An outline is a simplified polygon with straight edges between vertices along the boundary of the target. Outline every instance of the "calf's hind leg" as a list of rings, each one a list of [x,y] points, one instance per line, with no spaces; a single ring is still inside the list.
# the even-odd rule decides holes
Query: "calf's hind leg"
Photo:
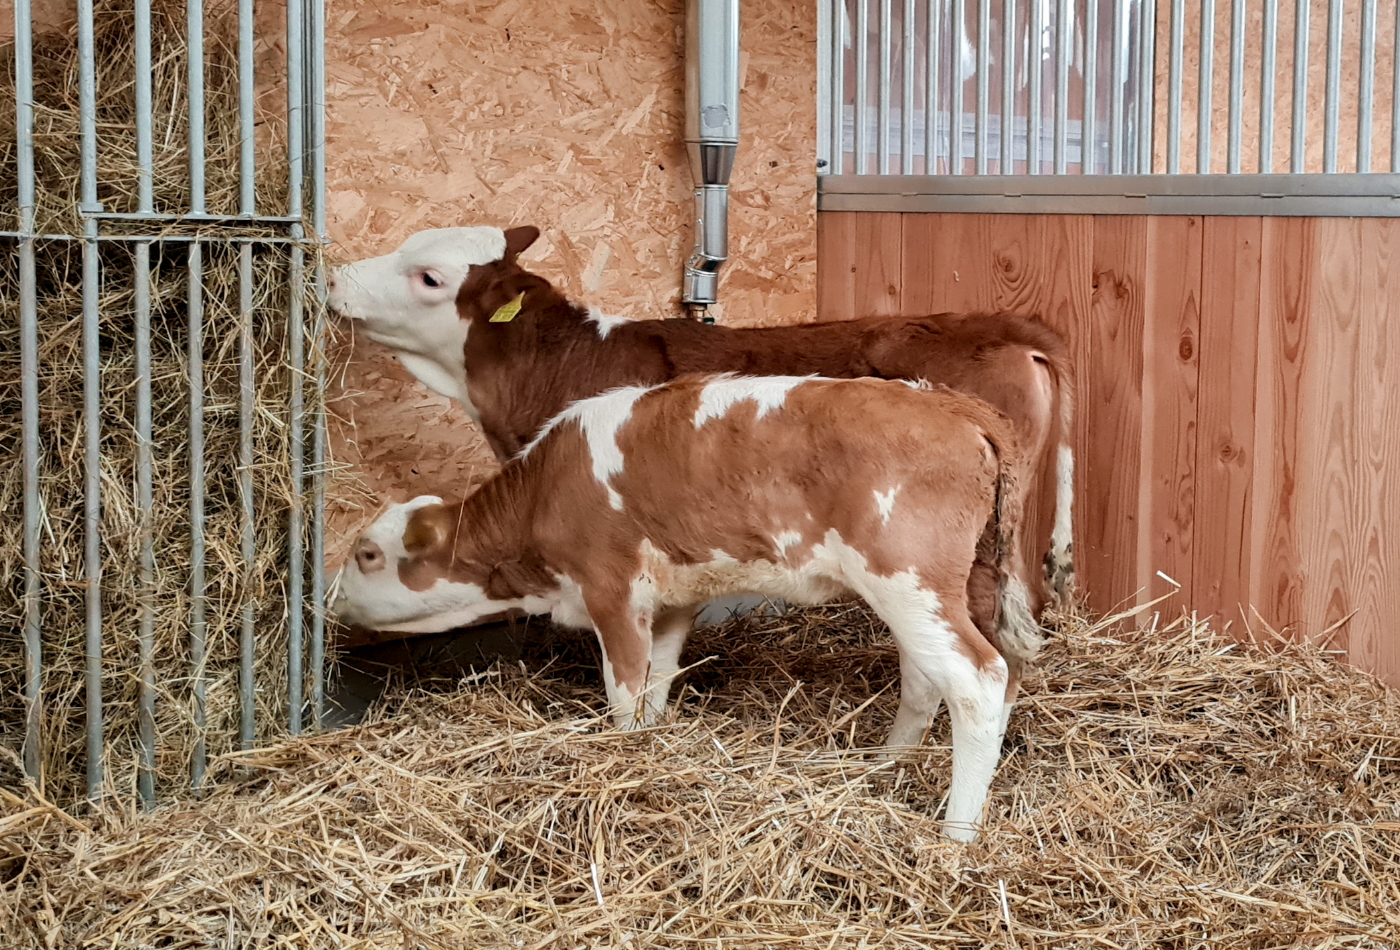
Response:
[[[909,745],[908,735],[917,721],[920,733],[934,709],[928,697],[941,695],[948,707],[952,725],[953,762],[951,784],[943,829],[946,835],[962,841],[974,840],[1000,754],[1008,676],[1007,664],[971,623],[964,604],[953,598],[944,599],[941,606],[930,594],[921,592],[901,597],[899,605],[870,603],[890,626],[900,651],[903,674],[900,707],[888,744]],[[914,706],[907,714],[905,704]],[[909,599],[928,603],[912,604]]]
[[[900,700],[895,719],[886,741],[886,747],[877,757],[882,760],[896,758],[922,743],[926,732],[938,712],[943,696],[934,684],[913,661],[902,648],[900,653],[901,673],[901,685]]]

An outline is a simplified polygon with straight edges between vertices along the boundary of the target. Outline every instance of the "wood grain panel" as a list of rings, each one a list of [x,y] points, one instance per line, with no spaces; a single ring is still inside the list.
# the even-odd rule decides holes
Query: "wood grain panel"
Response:
[[[824,213],[818,216],[818,320],[838,320],[864,316],[897,314],[902,312],[902,214],[852,212],[848,213]]]
[[[1075,547],[1090,607],[1106,612],[1133,598],[1137,592],[1138,497],[1141,468],[1143,340],[1146,271],[1147,221],[1145,217],[1105,216],[1094,220],[1093,293],[1089,331],[1090,365],[1087,402],[1081,405],[1088,431],[1088,445],[1080,460],[1087,489],[1080,523],[1084,525]]]
[[[1233,623],[1236,633],[1243,635],[1249,597],[1253,471],[1256,459],[1255,430],[1256,361],[1259,330],[1262,218],[1216,218],[1204,220],[1200,333],[1200,385],[1197,422],[1197,474],[1196,510],[1198,523],[1210,536],[1194,550],[1193,607],[1200,615],[1212,615],[1222,628]]]
[[[903,250],[904,302],[907,313],[984,312],[996,309],[995,299],[999,282],[991,267],[994,225],[1011,224],[1025,217],[1017,215],[927,214],[906,214],[903,220]],[[992,222],[991,217],[1015,219],[1011,222]]]
[[[1367,222],[1362,234],[1362,256],[1358,262],[1360,307],[1355,385],[1358,520],[1350,532],[1349,545],[1357,561],[1352,574],[1356,615],[1348,625],[1349,660],[1400,686],[1400,632],[1395,621],[1400,614],[1400,586],[1394,579],[1400,564],[1400,480],[1392,474],[1400,471],[1400,326],[1400,277],[1391,277],[1390,266],[1400,262],[1400,221]]]
[[[1267,622],[1279,628],[1296,622],[1302,616],[1304,577],[1299,551],[1299,463],[1304,363],[1308,353],[1311,298],[1317,262],[1317,219],[1266,218],[1262,226],[1259,331],[1257,345],[1254,443],[1259,457],[1254,472],[1249,601]]]
[[[1366,493],[1365,474],[1359,462],[1358,403],[1367,396],[1358,374],[1360,330],[1366,304],[1361,285],[1375,281],[1374,274],[1361,275],[1365,227],[1350,219],[1325,219],[1318,222],[1318,262],[1311,303],[1308,358],[1304,363],[1304,393],[1299,436],[1300,555],[1306,581],[1301,619],[1303,634],[1316,637],[1336,627],[1335,644],[1347,649],[1362,558],[1363,498]]]
[[[1182,585],[1178,593],[1156,608],[1171,616],[1192,602],[1192,579],[1197,483],[1196,472],[1197,400],[1201,336],[1203,218],[1195,217],[1154,217],[1147,220],[1147,284],[1144,317],[1142,401],[1143,427],[1136,584],[1143,602],[1174,589],[1157,575],[1158,570]]]
[[[822,214],[820,310],[824,318],[876,312],[1005,311],[1040,315],[1069,337],[1076,372],[1076,552],[1088,604],[1101,612],[1166,591],[1158,570],[1183,583],[1175,604],[1256,630],[1254,609],[1272,628],[1314,637],[1332,627],[1353,661],[1400,686],[1400,585],[1393,580],[1400,557],[1400,424],[1400,278],[1388,274],[1400,251],[1400,222],[1376,219],[1221,218],[914,214],[892,215]]]
[[[1081,325],[1088,315],[1093,218],[1086,216],[986,215],[962,214],[910,214],[904,216],[904,312],[913,313],[992,311],[1039,315],[1062,330]]]

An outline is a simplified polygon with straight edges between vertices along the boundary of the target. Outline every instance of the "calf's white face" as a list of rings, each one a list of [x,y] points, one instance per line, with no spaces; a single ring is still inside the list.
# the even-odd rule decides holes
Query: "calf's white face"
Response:
[[[328,280],[328,306],[352,322],[368,338],[394,350],[409,371],[431,389],[462,402],[470,412],[462,354],[468,325],[457,316],[456,295],[471,266],[501,260],[507,252],[506,232],[494,227],[455,227],[420,231],[409,237],[393,253],[337,267]]]
[[[387,509],[357,540],[350,558],[337,579],[331,613],[342,623],[374,630],[411,633],[436,633],[467,625],[486,617],[519,608],[530,613],[547,613],[553,605],[538,597],[492,598],[485,585],[489,570],[480,570],[482,584],[461,579],[483,565],[457,564],[458,570],[450,572],[453,528],[442,524],[448,513],[428,512],[414,520],[416,511],[442,505],[441,497],[421,496]]]
[[[501,260],[506,252],[506,237],[502,229],[491,227],[461,227],[424,230],[411,235],[392,253],[347,264],[332,272],[327,303],[338,314],[353,320],[372,339],[394,348],[431,353],[427,345],[441,340],[446,330],[458,324],[455,297],[471,266]]]

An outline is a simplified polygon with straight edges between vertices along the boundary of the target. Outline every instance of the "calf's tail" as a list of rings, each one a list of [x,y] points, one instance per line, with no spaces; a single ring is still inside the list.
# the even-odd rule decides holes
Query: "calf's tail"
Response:
[[[1065,607],[1073,601],[1075,590],[1075,574],[1073,556],[1074,455],[1071,446],[1073,415],[1072,381],[1062,365],[1055,374],[1055,385],[1058,407],[1055,443],[1056,461],[1055,470],[1056,486],[1055,513],[1050,547],[1045,556],[1045,571],[1050,590],[1058,603]]]
[[[1043,645],[1044,639],[1031,607],[1024,562],[1019,541],[1026,504],[1026,487],[1018,473],[1021,466],[1014,442],[991,438],[997,458],[997,472],[992,520],[994,527],[995,549],[994,559],[997,577],[997,647],[1009,663],[1024,663],[1034,658]]]

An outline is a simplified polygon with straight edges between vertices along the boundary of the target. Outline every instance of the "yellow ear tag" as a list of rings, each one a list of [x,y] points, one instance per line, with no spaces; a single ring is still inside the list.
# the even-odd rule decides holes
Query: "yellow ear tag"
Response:
[[[498,308],[489,319],[489,322],[510,322],[519,312],[522,306],[525,293],[521,292],[514,299]]]

